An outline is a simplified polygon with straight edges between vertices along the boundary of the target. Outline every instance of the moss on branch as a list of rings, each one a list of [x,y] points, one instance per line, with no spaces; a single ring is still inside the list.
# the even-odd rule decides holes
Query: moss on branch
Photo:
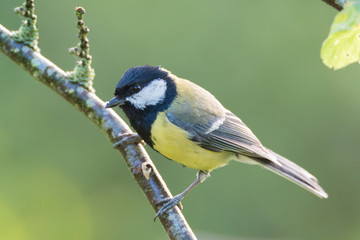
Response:
[[[81,7],[77,7],[75,10],[75,14],[78,20],[77,25],[79,32],[78,37],[80,41],[77,46],[69,49],[69,52],[79,58],[73,71],[67,73],[69,80],[78,83],[90,91],[94,92],[95,91],[92,86],[93,84],[93,80],[95,76],[95,70],[91,67],[92,57],[90,54],[90,48],[89,41],[87,37],[88,32],[90,31],[88,27],[86,27],[83,18],[84,13],[85,15],[85,9]]]
[[[36,24],[37,22],[37,17],[34,12],[35,12],[35,7],[34,0],[26,0],[26,2],[21,6],[14,9],[15,13],[16,13],[25,17],[19,29],[20,30],[14,31],[12,33],[13,39],[26,45],[36,51],[41,51],[38,47],[38,42],[39,36],[38,29]]]

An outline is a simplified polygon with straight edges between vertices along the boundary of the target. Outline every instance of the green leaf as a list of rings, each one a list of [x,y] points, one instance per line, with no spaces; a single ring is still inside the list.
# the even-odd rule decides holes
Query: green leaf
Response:
[[[360,58],[360,2],[356,1],[347,3],[344,7],[344,9],[337,14],[331,27],[330,32],[328,38],[324,42],[321,49],[321,57],[324,63],[327,67],[335,69],[335,70],[340,69],[350,64],[355,62],[359,62]]]

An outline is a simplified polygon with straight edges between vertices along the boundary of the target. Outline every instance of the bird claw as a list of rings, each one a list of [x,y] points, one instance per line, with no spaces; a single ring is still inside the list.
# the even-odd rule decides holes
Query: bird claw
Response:
[[[178,206],[181,211],[183,208],[183,207],[181,203],[182,198],[183,200],[184,195],[180,194],[172,198],[166,198],[161,200],[156,203],[156,205],[163,204],[163,205],[156,214],[154,218],[154,222],[155,221],[157,217],[161,214],[165,213],[176,206]]]
[[[140,136],[136,133],[127,133],[119,135],[119,137],[121,140],[117,142],[112,146],[116,149],[118,149],[120,147],[124,146],[124,144],[140,144],[145,145],[145,143]]]

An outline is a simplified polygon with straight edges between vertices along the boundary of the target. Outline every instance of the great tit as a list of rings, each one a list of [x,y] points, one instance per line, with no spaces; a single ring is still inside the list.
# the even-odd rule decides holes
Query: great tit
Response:
[[[186,193],[199,183],[204,181],[212,170],[227,165],[231,159],[243,163],[260,165],[269,170],[295,183],[321,198],[328,198],[327,194],[318,183],[317,179],[303,168],[265,147],[247,126],[240,119],[227,109],[209,92],[197,85],[187,80],[178,77],[162,67],[145,65],[131,68],[126,71],[116,86],[115,97],[106,103],[106,109],[118,106],[125,112],[132,126],[144,141],[151,147],[166,157],[190,168],[198,169],[197,179],[182,193],[172,198],[162,200],[158,203],[163,204],[155,217],[167,211],[176,205],[179,205]]]

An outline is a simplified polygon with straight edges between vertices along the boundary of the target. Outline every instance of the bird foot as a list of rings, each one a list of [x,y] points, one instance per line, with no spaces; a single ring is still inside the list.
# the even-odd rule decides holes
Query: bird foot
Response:
[[[181,211],[183,208],[182,203],[181,205],[181,200],[182,200],[184,196],[183,194],[179,194],[172,198],[166,198],[157,202],[156,205],[164,204],[162,206],[157,213],[154,218],[154,222],[158,216],[164,213],[165,213],[176,206],[178,206]]]
[[[116,149],[118,149],[119,147],[123,147],[124,145],[133,144],[140,144],[145,145],[145,143],[140,136],[136,133],[127,133],[119,135],[119,138],[121,138],[121,140],[117,142],[112,146]]]

